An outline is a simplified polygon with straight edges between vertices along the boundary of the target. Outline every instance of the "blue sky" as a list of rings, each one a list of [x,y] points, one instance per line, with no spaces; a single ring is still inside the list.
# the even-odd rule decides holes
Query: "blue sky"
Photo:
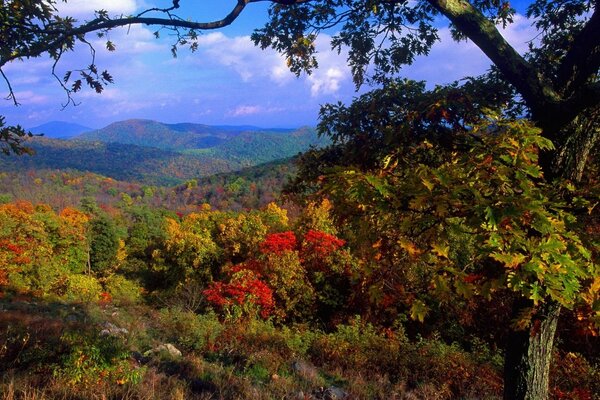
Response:
[[[251,44],[249,37],[254,27],[260,27],[267,17],[268,2],[250,4],[234,25],[218,31],[204,32],[199,39],[199,49],[195,54],[182,49],[176,59],[170,55],[171,38],[165,34],[159,41],[153,37],[152,28],[137,26],[112,32],[110,38],[117,46],[117,52],[108,53],[101,42],[96,43],[96,62],[99,68],[108,70],[115,77],[115,84],[110,85],[101,96],[88,89],[79,93],[74,98],[80,105],[61,108],[67,97],[50,73],[51,61],[46,57],[14,63],[4,68],[22,105],[15,107],[7,100],[0,101],[0,115],[5,115],[9,123],[31,127],[53,120],[73,122],[96,128],[120,120],[132,118],[147,118],[169,123],[186,122],[239,125],[250,124],[265,127],[295,127],[317,123],[319,105],[330,102],[349,102],[356,94],[344,56],[330,51],[327,35],[322,35],[317,42],[319,69],[311,75],[297,78],[286,69],[285,60],[272,50],[262,51]],[[489,62],[478,48],[468,42],[456,43],[450,40],[447,29],[440,30],[441,40],[428,57],[419,59],[404,71],[404,75],[412,79],[427,80],[430,85],[449,82],[468,75],[476,75],[488,69]],[[130,14],[147,7],[151,0],[71,0],[61,11],[83,20],[90,18],[92,9],[104,8],[115,14]],[[221,19],[236,1],[191,1],[181,0],[180,17],[202,20]],[[517,15],[516,22],[502,33],[517,50],[524,51],[528,40],[535,38],[535,32],[525,18]],[[81,47],[60,62],[59,72],[89,64],[89,50]],[[164,7],[171,1],[160,0],[152,3]]]

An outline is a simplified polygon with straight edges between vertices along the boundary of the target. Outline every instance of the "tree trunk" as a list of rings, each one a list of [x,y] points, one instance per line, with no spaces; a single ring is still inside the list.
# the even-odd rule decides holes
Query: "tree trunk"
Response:
[[[560,306],[555,303],[549,303],[541,308],[532,320],[529,330],[517,331],[511,331],[508,336],[505,356],[504,375],[504,400],[548,400],[549,380],[549,372],[552,355],[553,345],[560,310]],[[517,315],[524,307],[532,306],[517,302],[515,309]]]

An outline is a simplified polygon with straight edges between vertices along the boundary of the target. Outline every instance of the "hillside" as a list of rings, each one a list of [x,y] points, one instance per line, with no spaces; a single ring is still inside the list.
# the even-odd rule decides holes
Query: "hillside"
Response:
[[[68,205],[79,205],[84,198],[92,198],[99,204],[110,207],[122,206],[125,198],[134,206],[147,206],[186,213],[196,209],[198,204],[209,204],[214,210],[238,210],[254,208],[261,208],[278,199],[285,184],[296,173],[295,159],[283,159],[233,172],[216,174],[197,179],[191,179],[179,185],[170,187],[158,187],[117,180],[93,173],[76,171],[72,169],[28,169],[24,171],[0,172],[0,204],[15,200],[24,200],[36,204],[43,203],[59,210]]]
[[[83,133],[75,138],[77,140],[127,144],[173,150],[198,149],[210,148],[220,145],[241,134],[253,136],[263,134],[285,134],[290,133],[294,130],[263,129],[250,126],[213,126],[189,123],[167,124],[151,120],[132,119],[113,123],[101,129]]]
[[[29,169],[67,169],[97,173],[114,179],[154,185],[174,185],[193,179],[234,171],[272,161],[294,156],[310,147],[323,145],[327,142],[318,138],[314,129],[304,128],[288,132],[275,130],[253,131],[246,131],[232,127],[211,127],[192,124],[179,124],[171,126],[182,131],[184,140],[177,141],[175,135],[176,130],[170,130],[158,145],[154,139],[159,137],[159,127],[164,124],[153,123],[147,124],[153,129],[143,130],[137,125],[125,121],[123,125],[139,127],[120,134],[105,136],[103,141],[87,141],[80,138],[66,141],[34,137],[28,145],[35,150],[35,155],[19,157],[4,157],[0,159],[0,168],[6,171],[21,171]],[[182,142],[192,143],[188,139],[196,135],[196,144],[203,142],[206,147],[209,141],[221,142],[208,148],[190,147],[184,148]],[[147,145],[142,146],[124,142],[136,132],[140,141]],[[203,129],[206,135],[195,133],[194,128],[198,132]],[[107,138],[112,138],[121,142],[112,142]],[[148,147],[149,143],[157,146]]]
[[[30,131],[35,134],[42,134],[45,138],[68,139],[88,131],[92,131],[93,128],[74,123],[59,121],[52,121],[41,125],[29,128]]]

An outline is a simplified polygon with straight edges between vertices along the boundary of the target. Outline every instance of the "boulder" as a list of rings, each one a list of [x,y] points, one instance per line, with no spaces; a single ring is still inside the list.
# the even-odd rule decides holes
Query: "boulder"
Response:
[[[169,343],[165,343],[167,344],[162,344],[153,349],[150,350],[144,353],[144,356],[150,356],[156,354],[162,354],[160,353],[167,354],[174,358],[178,358],[183,356],[180,350],[178,349],[173,345]]]

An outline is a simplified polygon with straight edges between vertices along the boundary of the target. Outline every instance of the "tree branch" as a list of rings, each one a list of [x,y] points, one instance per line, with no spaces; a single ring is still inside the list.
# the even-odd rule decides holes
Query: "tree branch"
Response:
[[[554,87],[565,96],[569,96],[588,81],[591,76],[598,73],[600,66],[600,2],[596,2],[596,7],[592,16],[584,27],[575,38],[571,47],[559,67],[554,83]]]
[[[499,32],[495,25],[476,9],[467,0],[428,0],[429,3],[450,20],[453,24],[482,50],[501,72],[506,80],[513,85],[522,96],[532,113],[533,118],[551,139],[563,127],[556,124],[556,118],[559,111],[562,98],[553,88],[539,77],[536,69],[521,56],[504,38]]]
[[[600,104],[600,82],[594,82],[596,83],[589,84],[582,87],[576,92],[561,104],[561,114],[564,114],[563,119],[569,119],[565,122],[570,122],[575,116],[581,112],[581,111]]]
[[[0,66],[0,74],[5,81],[7,85],[9,90],[9,95],[5,98],[8,100],[12,100],[14,105],[16,106],[20,105],[15,95],[14,91],[8,78]]]
[[[54,30],[45,29],[41,31],[46,34],[50,34],[55,37],[45,38],[40,41],[38,46],[30,46],[27,51],[19,52],[3,59],[0,59],[0,67],[16,59],[35,57],[61,45],[67,38],[85,35],[91,32],[107,30],[118,27],[127,26],[136,24],[147,25],[155,25],[196,30],[212,30],[222,28],[231,24],[236,20],[248,4],[266,1],[279,4],[290,5],[304,3],[312,0],[238,0],[236,4],[230,12],[223,18],[219,20],[208,22],[200,22],[169,18],[145,17],[145,11],[133,17],[129,17],[113,19],[96,19],[73,28],[69,29],[62,29],[58,28]],[[146,10],[151,11],[169,12],[179,6],[178,1],[173,1],[173,7],[165,9],[158,9]]]

